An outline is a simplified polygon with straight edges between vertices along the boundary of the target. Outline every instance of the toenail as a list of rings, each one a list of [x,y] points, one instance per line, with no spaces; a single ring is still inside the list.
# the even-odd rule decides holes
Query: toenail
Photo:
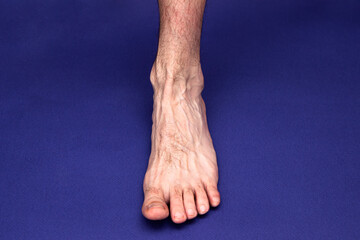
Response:
[[[220,202],[220,198],[216,197],[213,197],[213,201],[217,203]]]
[[[182,218],[183,216],[184,215],[178,212],[173,216],[176,218]]]
[[[200,210],[203,214],[206,210],[206,209],[205,205],[201,205],[200,208]]]
[[[193,209],[188,209],[187,212],[189,216],[193,216],[195,213]]]
[[[153,204],[149,204],[147,207],[147,209],[149,209],[153,207],[159,207],[165,209],[163,205],[158,203],[151,203]]]

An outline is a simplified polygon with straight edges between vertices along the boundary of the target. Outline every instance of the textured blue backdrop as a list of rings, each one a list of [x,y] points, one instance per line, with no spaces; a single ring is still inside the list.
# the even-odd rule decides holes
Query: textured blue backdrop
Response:
[[[143,218],[140,210],[142,203],[142,182],[150,150],[152,90],[149,80],[149,72],[156,53],[158,24],[157,2],[134,0],[101,0],[18,1],[0,1],[0,231],[0,239],[60,239],[214,239],[360,239],[360,2],[355,0],[334,1],[324,0],[281,1],[277,0],[209,0],[205,12],[201,53],[205,84],[204,97],[207,104],[209,124],[218,156],[222,202],[219,208],[178,227],[169,220],[152,223]]]

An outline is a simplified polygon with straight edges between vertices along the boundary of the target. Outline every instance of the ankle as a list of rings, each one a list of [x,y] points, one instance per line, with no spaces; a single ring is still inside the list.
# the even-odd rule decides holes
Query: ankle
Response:
[[[196,97],[200,96],[204,86],[204,80],[200,62],[193,61],[188,64],[184,65],[179,65],[178,62],[170,60],[171,61],[165,61],[162,59],[157,58],[154,63],[150,75],[150,79],[155,95],[161,95],[165,97],[185,97],[183,96],[192,97]]]
[[[194,56],[190,57],[178,56],[179,55],[167,57],[160,56],[158,55],[155,60],[152,69],[156,75],[156,77],[161,78],[160,80],[180,78],[184,78],[186,79],[192,76],[199,75],[199,72],[201,72],[201,66],[199,58]]]

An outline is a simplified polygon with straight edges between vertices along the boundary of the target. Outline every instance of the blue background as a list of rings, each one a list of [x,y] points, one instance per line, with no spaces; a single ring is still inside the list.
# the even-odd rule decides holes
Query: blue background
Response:
[[[332,1],[326,0],[305,0],[291,1],[269,0],[209,0],[206,7],[202,39],[201,54],[205,83],[204,98],[207,104],[209,126],[218,156],[220,180],[219,187],[222,197],[221,206],[205,215],[180,226],[173,224],[169,219],[161,222],[150,222],[141,217],[141,207],[143,198],[142,183],[150,150],[152,90],[148,75],[157,50],[158,14],[157,1],[123,0],[105,0],[17,1],[0,1],[0,226],[0,239],[202,239],[360,239],[360,2],[355,0]]]

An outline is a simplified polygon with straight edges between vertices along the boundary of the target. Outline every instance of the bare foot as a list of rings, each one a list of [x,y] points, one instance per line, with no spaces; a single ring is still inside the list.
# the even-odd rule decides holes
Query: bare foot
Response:
[[[142,209],[143,216],[151,220],[160,220],[169,217],[169,206],[172,220],[176,223],[182,223],[188,219],[194,218],[199,214],[205,214],[209,209],[210,205],[214,207],[218,206],[220,202],[220,195],[217,189],[218,177],[218,171],[216,155],[207,125],[205,105],[201,95],[204,83],[200,63],[178,71],[166,69],[155,63],[152,69],[150,79],[154,90],[153,121],[151,140],[152,144],[151,153],[143,184],[145,197]]]

